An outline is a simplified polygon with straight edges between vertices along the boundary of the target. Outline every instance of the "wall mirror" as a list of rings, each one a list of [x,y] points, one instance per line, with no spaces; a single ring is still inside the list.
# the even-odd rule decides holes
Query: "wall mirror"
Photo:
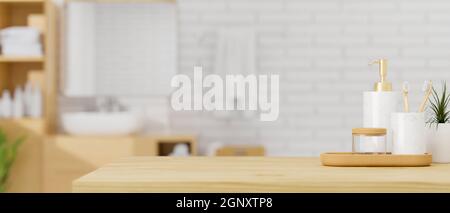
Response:
[[[170,79],[176,72],[177,65],[176,60],[176,4],[169,1],[110,2],[106,1],[70,1],[65,3],[63,7],[62,35],[62,54],[61,91],[64,96],[71,97],[112,96],[134,96],[167,95],[171,92]]]

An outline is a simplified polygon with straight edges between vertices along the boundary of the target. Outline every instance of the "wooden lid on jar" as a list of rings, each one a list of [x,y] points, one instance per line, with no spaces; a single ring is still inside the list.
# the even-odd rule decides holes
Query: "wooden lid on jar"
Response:
[[[353,128],[352,131],[352,135],[359,135],[376,136],[381,136],[386,135],[387,130],[385,129],[387,128]]]

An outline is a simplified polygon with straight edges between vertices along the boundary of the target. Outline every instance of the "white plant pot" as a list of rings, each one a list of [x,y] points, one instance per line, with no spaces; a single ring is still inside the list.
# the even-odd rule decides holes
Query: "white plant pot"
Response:
[[[444,124],[438,124],[437,129],[435,124],[433,124],[429,127],[427,127],[428,131],[427,132],[427,152],[431,153],[433,162],[438,163],[450,163],[450,123],[446,123]]]

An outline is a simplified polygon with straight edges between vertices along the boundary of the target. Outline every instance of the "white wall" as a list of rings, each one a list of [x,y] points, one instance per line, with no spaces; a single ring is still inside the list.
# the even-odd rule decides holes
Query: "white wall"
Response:
[[[169,95],[172,90],[170,86],[170,80],[177,70],[176,9],[176,5],[172,4],[153,3],[149,4],[135,3],[97,3],[96,2],[69,2],[65,11],[65,33],[63,47],[66,57],[60,57],[65,60],[65,66],[61,69],[66,75],[61,76],[63,80],[62,87],[65,95],[73,97],[98,95],[97,96],[113,95],[130,96],[141,96],[146,95],[158,96]]]
[[[211,72],[216,39],[215,32],[219,27],[234,26],[251,26],[257,28],[258,68],[260,73],[280,73],[281,100],[279,121],[266,123],[256,121],[234,121],[226,122],[213,118],[207,113],[173,113],[171,117],[172,127],[178,131],[191,132],[201,132],[201,146],[205,147],[208,141],[220,140],[232,143],[262,143],[266,145],[270,155],[316,155],[324,151],[349,151],[351,141],[351,128],[360,126],[362,110],[362,91],[372,89],[373,83],[377,78],[376,67],[370,68],[367,64],[371,60],[383,57],[390,59],[388,78],[394,82],[394,89],[400,89],[402,80],[409,80],[414,95],[412,106],[418,107],[419,94],[423,80],[428,79],[434,80],[436,84],[442,80],[450,80],[450,1],[442,0],[248,0],[179,0],[179,53],[180,73],[191,73],[193,65],[202,64],[207,72]]]

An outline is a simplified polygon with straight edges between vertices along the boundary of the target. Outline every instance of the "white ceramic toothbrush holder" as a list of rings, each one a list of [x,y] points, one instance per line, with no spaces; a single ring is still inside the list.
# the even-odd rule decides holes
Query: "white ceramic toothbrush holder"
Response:
[[[391,124],[393,140],[393,145],[392,154],[426,154],[426,149],[425,126],[424,113],[407,112],[397,112],[391,114]]]

